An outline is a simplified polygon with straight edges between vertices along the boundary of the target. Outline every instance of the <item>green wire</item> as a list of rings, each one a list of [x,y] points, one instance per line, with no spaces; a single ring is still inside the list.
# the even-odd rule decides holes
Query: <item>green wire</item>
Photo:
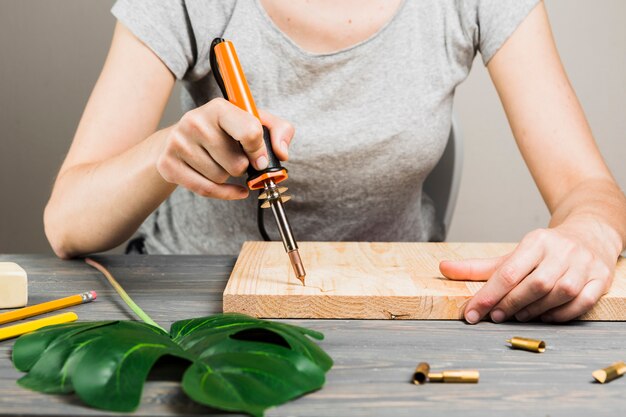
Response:
[[[159,325],[137,305],[113,276],[104,266],[90,258],[85,258],[85,262],[99,271],[103,274],[122,299],[141,320],[150,325],[160,329],[167,333],[168,332]]]

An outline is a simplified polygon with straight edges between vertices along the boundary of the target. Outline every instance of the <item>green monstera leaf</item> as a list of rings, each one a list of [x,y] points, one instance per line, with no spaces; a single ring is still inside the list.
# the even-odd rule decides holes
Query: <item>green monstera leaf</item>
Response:
[[[187,360],[189,365],[182,378],[182,389],[194,400],[205,405],[231,411],[243,411],[256,416],[262,415],[267,408],[281,404],[321,387],[325,381],[325,374],[332,365],[332,359],[309,338],[323,339],[322,333],[282,323],[266,321],[239,314],[224,314],[179,321],[172,325],[170,334],[146,323],[131,321],[80,322],[47,327],[19,338],[13,347],[13,362],[17,369],[28,373],[18,381],[21,386],[41,392],[58,394],[75,392],[82,401],[93,407],[115,411],[133,411],[139,404],[144,383],[154,364],[162,357],[168,355]]]
[[[332,367],[333,361],[312,339],[322,340],[324,335],[315,331],[283,323],[261,320],[240,314],[223,314],[174,322],[169,333],[152,320],[127,294],[106,268],[91,259],[86,259],[87,263],[102,272],[124,301],[144,322],[120,321],[78,322],[45,327],[17,339],[13,348],[13,362],[16,369],[28,373],[17,381],[23,387],[50,394],[65,394],[75,392],[81,400],[89,406],[114,411],[130,412],[138,407],[145,381],[156,362],[162,358],[177,358],[189,363],[182,377],[182,390],[197,403],[229,411],[243,411],[255,416],[262,416],[266,409],[286,402],[323,386],[326,372]]]

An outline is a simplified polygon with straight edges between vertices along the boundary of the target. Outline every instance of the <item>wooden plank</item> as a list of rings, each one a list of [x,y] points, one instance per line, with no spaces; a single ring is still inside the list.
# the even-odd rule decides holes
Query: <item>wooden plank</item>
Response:
[[[515,243],[438,243],[300,242],[300,252],[307,271],[306,286],[302,286],[292,272],[281,242],[245,242],[223,295],[224,312],[238,312],[266,318],[430,319],[460,319],[466,302],[483,286],[483,282],[455,281],[444,279],[437,268],[441,260],[499,256],[508,253],[515,247]],[[610,292],[602,298],[594,308],[579,319],[619,321],[626,320],[626,261],[620,257],[614,282]]]

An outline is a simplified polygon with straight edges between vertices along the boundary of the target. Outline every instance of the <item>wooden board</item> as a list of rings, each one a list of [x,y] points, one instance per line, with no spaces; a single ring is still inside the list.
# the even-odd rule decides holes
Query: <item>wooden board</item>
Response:
[[[453,281],[443,278],[438,269],[439,260],[499,256],[511,251],[516,245],[512,243],[383,243],[359,242],[300,242],[300,253],[307,272],[306,286],[302,286],[293,273],[281,242],[245,242],[223,294],[223,312],[238,312],[265,318],[342,318],[365,319],[461,319],[464,304],[485,284],[481,282]],[[612,288],[582,320],[604,320],[617,321],[626,320],[626,259],[620,258]]]

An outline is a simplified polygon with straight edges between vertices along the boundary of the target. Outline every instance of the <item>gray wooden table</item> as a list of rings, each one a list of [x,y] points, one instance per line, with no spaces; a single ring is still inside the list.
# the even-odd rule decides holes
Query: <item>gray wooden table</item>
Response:
[[[591,371],[626,358],[626,323],[579,322],[566,325],[482,323],[473,327],[457,321],[417,321],[293,320],[292,322],[323,332],[326,337],[320,344],[336,362],[322,390],[268,411],[267,416],[388,416],[454,415],[473,416],[495,415],[522,416],[622,415],[626,404],[626,377],[603,386],[592,382]],[[224,256],[118,256],[95,257],[107,266],[138,304],[166,329],[173,321],[221,312],[221,295],[236,258]],[[36,303],[90,290],[98,291],[98,301],[73,308],[81,320],[134,319],[133,314],[121,301],[99,273],[79,260],[63,261],[47,255],[0,255],[0,261],[16,261],[29,273],[29,303]],[[22,374],[13,368],[10,358],[13,341],[0,342],[0,415],[115,415],[85,407],[73,396],[55,396],[36,393],[20,388],[15,382]],[[137,415],[220,415],[220,412],[193,403],[182,392],[177,381],[148,381]],[[415,366],[419,361],[428,361],[434,369],[472,368],[480,370],[480,384],[433,384],[416,386],[408,382]],[[504,341],[511,336],[526,336],[545,340],[549,348],[543,355],[508,349]]]

